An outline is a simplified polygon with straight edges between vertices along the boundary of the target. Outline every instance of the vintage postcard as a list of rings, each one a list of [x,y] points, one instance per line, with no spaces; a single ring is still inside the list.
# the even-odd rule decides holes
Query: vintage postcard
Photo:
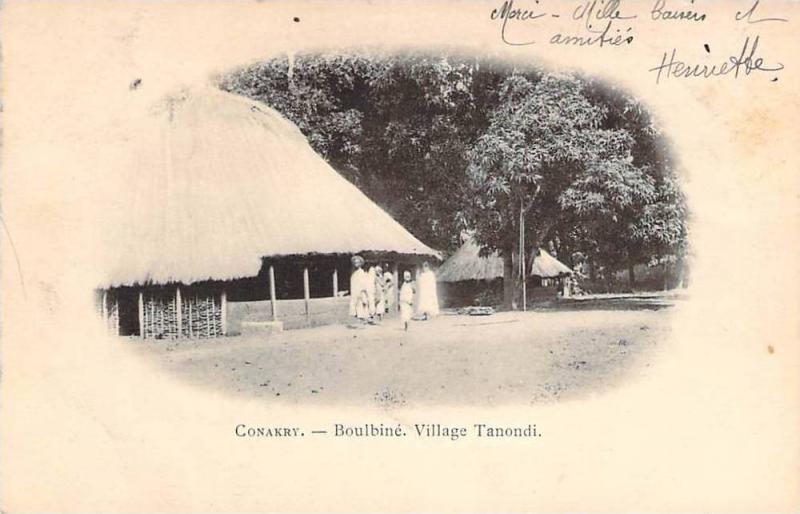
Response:
[[[800,176],[799,3],[786,0],[686,0],[304,1],[7,1],[0,8],[2,64],[0,403],[0,511],[10,512],[797,512],[800,507]]]

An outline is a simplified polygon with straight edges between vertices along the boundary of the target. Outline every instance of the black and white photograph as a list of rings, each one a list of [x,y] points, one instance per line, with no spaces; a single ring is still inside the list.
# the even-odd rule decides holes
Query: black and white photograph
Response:
[[[6,0],[0,7],[0,512],[388,512],[792,513],[800,510],[800,210],[797,37],[800,5],[786,0],[493,0],[439,2],[356,0],[118,1]]]
[[[648,107],[625,90],[591,77],[476,56],[421,54],[341,54],[284,55],[216,76],[206,88],[183,89],[159,101],[147,115],[152,124],[125,173],[125,196],[119,199],[119,252],[109,264],[108,279],[97,292],[98,310],[111,331],[148,358],[198,384],[270,400],[303,404],[483,404],[556,401],[619,385],[631,368],[647,366],[670,325],[670,307],[685,298],[689,277],[688,209],[681,188],[681,164]]]

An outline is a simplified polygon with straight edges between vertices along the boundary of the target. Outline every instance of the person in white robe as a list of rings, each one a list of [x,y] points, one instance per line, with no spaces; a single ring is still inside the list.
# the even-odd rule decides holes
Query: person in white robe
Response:
[[[396,303],[397,291],[393,273],[390,270],[388,262],[384,268],[384,274],[385,304],[385,312],[389,313]]]
[[[404,328],[407,332],[409,323],[413,315],[413,305],[415,293],[413,283],[411,279],[411,274],[409,271],[405,271],[403,275],[403,285],[400,287],[399,296],[400,318],[404,325]]]
[[[439,314],[439,307],[438,302],[436,278],[428,263],[424,261],[422,271],[419,275],[417,282],[418,298],[416,309],[416,314],[427,320]]]
[[[369,316],[372,321],[375,315],[376,299],[376,289],[375,285],[376,279],[376,270],[374,266],[370,266],[367,273],[368,277],[367,279],[368,283],[366,284],[368,300]]]
[[[363,270],[364,260],[361,256],[356,255],[352,257],[351,261],[354,269],[350,279],[350,302],[349,315],[363,321],[367,320],[369,316],[368,297],[368,293],[369,279],[367,273]]]
[[[385,285],[383,277],[384,276],[382,268],[379,266],[375,266],[374,271],[375,269],[375,316],[380,322],[385,312]]]

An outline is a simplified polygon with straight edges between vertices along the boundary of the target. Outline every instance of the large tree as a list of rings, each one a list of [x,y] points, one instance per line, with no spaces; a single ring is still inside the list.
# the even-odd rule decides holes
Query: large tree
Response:
[[[686,239],[685,205],[664,140],[644,108],[633,98],[604,84],[570,75],[547,75],[541,78],[531,74],[513,73],[502,82],[500,99],[487,129],[477,140],[470,152],[471,201],[467,206],[469,222],[476,228],[476,237],[486,251],[499,250],[505,261],[505,303],[513,304],[520,280],[517,255],[531,255],[537,247],[550,247],[567,263],[575,251],[587,256],[593,270],[600,267],[613,271],[627,266],[630,282],[634,282],[633,265],[683,253]],[[524,222],[525,252],[519,252],[520,226]]]
[[[221,87],[270,104],[298,125],[317,152],[422,240],[447,252],[458,246],[463,229],[473,230],[484,251],[500,250],[506,262],[506,302],[510,304],[521,277],[516,275],[520,221],[524,221],[527,256],[539,245],[551,248],[567,263],[575,251],[587,256],[593,270],[600,268],[613,271],[627,266],[632,280],[634,263],[680,259],[686,249],[685,205],[665,141],[645,108],[627,93],[590,79],[568,75],[544,74],[536,68],[517,69],[490,59],[406,54],[402,56],[307,55],[274,59],[236,71],[221,80]]]
[[[595,181],[594,190],[622,185],[624,189],[619,191],[607,190],[603,196],[604,203],[586,207],[581,214],[582,224],[599,229],[592,239],[607,244],[596,246],[595,259],[613,272],[623,267],[627,268],[630,286],[634,285],[634,265],[681,261],[686,251],[687,229],[687,211],[685,199],[678,184],[678,165],[665,137],[645,106],[628,92],[599,81],[587,81],[587,97],[607,110],[604,126],[624,129],[631,135],[633,143],[630,149],[630,168],[620,170],[622,177],[603,177],[602,169]],[[603,220],[608,224],[609,219],[615,223],[609,227],[603,227]]]
[[[514,257],[519,254],[520,224],[525,223],[526,256],[528,250],[544,244],[566,220],[575,221],[582,205],[605,195],[591,190],[590,184],[597,183],[610,187],[622,186],[636,172],[631,163],[630,149],[633,142],[629,133],[623,129],[602,127],[606,112],[604,108],[591,102],[585,94],[583,81],[571,76],[547,75],[536,82],[523,74],[514,73],[505,80],[501,89],[501,100],[485,133],[479,137],[470,153],[469,173],[475,201],[472,205],[471,220],[475,224],[477,240],[488,250],[500,250],[505,262],[505,303],[513,303],[514,287],[520,277],[515,274]],[[617,179],[616,185],[610,185],[608,178]]]

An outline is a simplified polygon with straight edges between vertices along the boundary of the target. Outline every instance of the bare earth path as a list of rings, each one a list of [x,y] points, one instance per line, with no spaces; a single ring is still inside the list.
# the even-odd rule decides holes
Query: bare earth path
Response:
[[[382,325],[356,329],[338,325],[290,331],[272,335],[250,335],[215,340],[126,342],[133,351],[152,361],[154,365],[197,385],[274,402],[311,405],[369,404],[386,407],[409,405],[464,405],[534,404],[578,397],[619,385],[634,373],[644,373],[658,355],[657,348],[665,343],[670,321],[670,306],[662,302],[650,305],[593,304],[566,310],[545,310],[530,312],[506,312],[484,317],[445,314],[434,320],[413,323],[408,333],[401,330],[399,320],[386,320]]]

